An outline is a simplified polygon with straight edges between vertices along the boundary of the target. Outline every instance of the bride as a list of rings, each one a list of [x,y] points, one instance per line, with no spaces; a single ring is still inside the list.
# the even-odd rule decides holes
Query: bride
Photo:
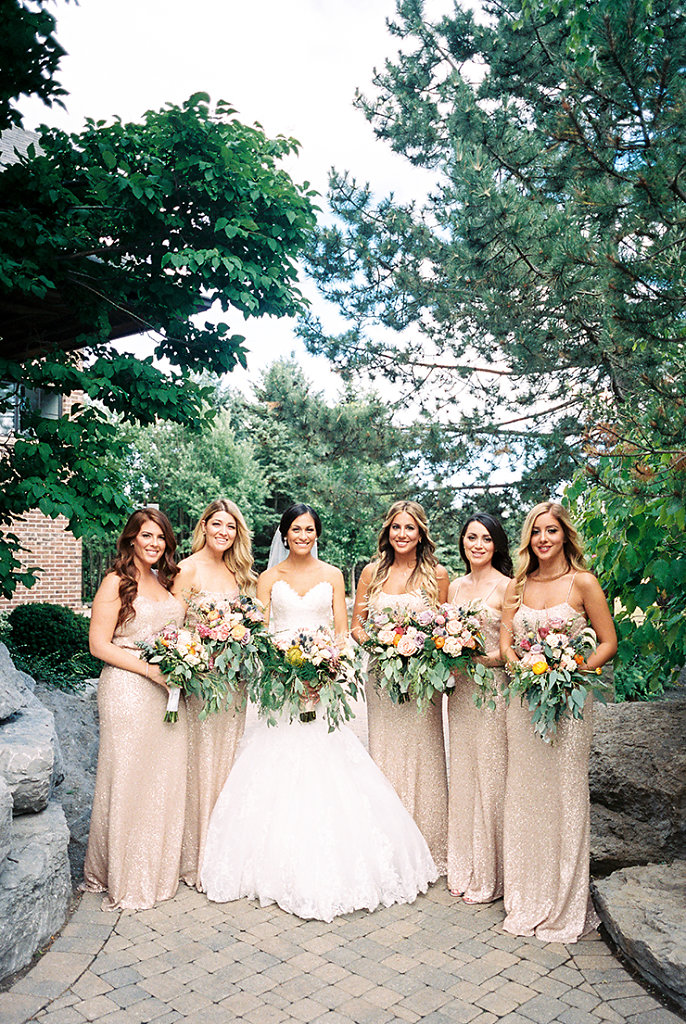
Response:
[[[244,897],[259,899],[262,906],[273,903],[300,917],[330,921],[336,916],[359,909],[412,902],[438,875],[425,840],[393,789],[352,732],[344,726],[329,734],[325,717],[318,711],[315,722],[281,719],[275,728],[262,721],[244,742],[211,816],[201,877],[208,899],[222,903]],[[338,569],[319,560],[313,552],[322,526],[318,515],[309,505],[295,504],[284,513],[274,542],[283,541],[285,558],[258,577],[257,596],[264,603],[273,633],[332,625],[339,636],[348,632],[343,576]]]

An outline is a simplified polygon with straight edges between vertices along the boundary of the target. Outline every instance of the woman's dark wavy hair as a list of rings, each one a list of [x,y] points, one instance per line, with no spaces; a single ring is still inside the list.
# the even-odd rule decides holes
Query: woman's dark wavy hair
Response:
[[[171,591],[173,581],[179,570],[174,559],[177,543],[171,524],[167,516],[158,509],[145,507],[134,512],[129,518],[117,542],[117,554],[109,571],[117,574],[120,578],[119,588],[120,608],[116,628],[120,627],[134,616],[133,604],[137,595],[138,585],[133,550],[133,541],[146,521],[152,521],[161,529],[165,542],[164,552],[155,566],[158,580],[165,589]]]
[[[308,514],[313,518],[318,539],[321,536],[322,528],[321,520],[317,512],[309,504],[301,503],[294,503],[283,514],[279,523],[279,529],[284,545],[288,548],[287,539],[287,533],[295,519],[303,515]]]
[[[509,544],[507,536],[499,520],[491,514],[483,512],[476,512],[468,518],[462,529],[459,540],[459,550],[462,559],[469,570],[470,566],[464,547],[464,538],[469,525],[475,521],[481,523],[488,531],[494,543],[494,552],[492,564],[496,570],[509,577],[513,577],[513,565],[509,550]]]

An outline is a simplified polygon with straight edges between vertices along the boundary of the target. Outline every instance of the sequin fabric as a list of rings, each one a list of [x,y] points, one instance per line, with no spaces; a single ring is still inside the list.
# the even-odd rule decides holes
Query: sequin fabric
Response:
[[[486,903],[500,898],[503,893],[503,820],[507,763],[506,710],[503,698],[496,698],[496,709],[477,708],[474,702],[475,685],[468,674],[457,674],[455,680],[455,689],[448,699],[449,745],[449,812],[447,878],[449,888],[475,903]],[[480,602],[463,605],[478,618],[488,652],[499,647],[500,618]],[[505,677],[504,669],[492,669],[496,688],[501,692]]]
[[[107,893],[102,909],[147,909],[174,896],[178,886],[186,785],[186,709],[181,699],[177,723],[164,723],[167,695],[163,688],[137,674],[106,665],[99,679],[98,694],[100,744],[93,806],[84,872],[84,889]],[[137,654],[136,641],[146,639],[169,623],[181,624],[184,616],[183,606],[171,596],[157,603],[140,595],[134,601],[135,614],[115,635],[112,642]]]
[[[572,943],[599,924],[591,902],[589,889],[590,813],[588,770],[592,731],[592,699],[588,697],[584,708],[583,720],[564,719],[559,725],[554,743],[547,743],[535,734],[531,724],[531,712],[518,700],[511,700],[507,713],[508,766],[504,821],[504,902],[507,915],[503,927],[512,934],[536,937],[547,942]],[[569,624],[572,632],[581,630],[586,623],[571,605],[565,602],[545,610],[534,609],[522,604],[514,616],[513,629],[515,642],[536,626],[557,619]]]
[[[188,746],[186,808],[181,861],[181,880],[201,891],[200,874],[210,816],[234,762],[237,750],[245,729],[246,703],[238,694],[233,708],[210,715],[202,721],[198,718],[203,704],[195,697],[187,697],[188,721]],[[214,600],[219,603],[232,601],[238,594],[238,590],[230,594],[202,590],[198,593],[197,598]],[[190,609],[186,621],[192,623],[195,617]]]
[[[440,874],[446,874],[448,813],[448,788],[443,723],[442,700],[438,700],[424,712],[418,713],[415,702],[396,705],[376,684],[371,671],[366,686],[369,744],[370,755],[391,783],[425,838]],[[423,595],[416,593],[390,595],[383,592],[374,596],[370,612],[399,607],[421,608],[427,606]]]

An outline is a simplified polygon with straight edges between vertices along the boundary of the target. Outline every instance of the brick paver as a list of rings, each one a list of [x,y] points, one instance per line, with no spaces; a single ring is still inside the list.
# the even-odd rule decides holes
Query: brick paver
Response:
[[[274,906],[263,908],[246,900],[218,906],[182,885],[175,899],[147,912],[103,912],[99,895],[84,894],[70,922],[39,963],[0,997],[1,1024],[82,1024],[89,1021],[105,1024],[228,1024],[393,1024],[623,1024],[681,1024],[682,1018],[662,1005],[627,973],[597,934],[569,947],[510,936],[501,931],[502,904],[473,907],[451,897],[442,880],[414,904],[349,915],[329,923],[301,921]]]

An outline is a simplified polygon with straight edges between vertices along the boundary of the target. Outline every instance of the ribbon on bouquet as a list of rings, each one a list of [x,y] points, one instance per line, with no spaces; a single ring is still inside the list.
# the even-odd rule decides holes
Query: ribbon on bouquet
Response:
[[[164,721],[167,722],[176,722],[178,719],[178,711],[180,696],[180,687],[171,687],[169,691]]]

